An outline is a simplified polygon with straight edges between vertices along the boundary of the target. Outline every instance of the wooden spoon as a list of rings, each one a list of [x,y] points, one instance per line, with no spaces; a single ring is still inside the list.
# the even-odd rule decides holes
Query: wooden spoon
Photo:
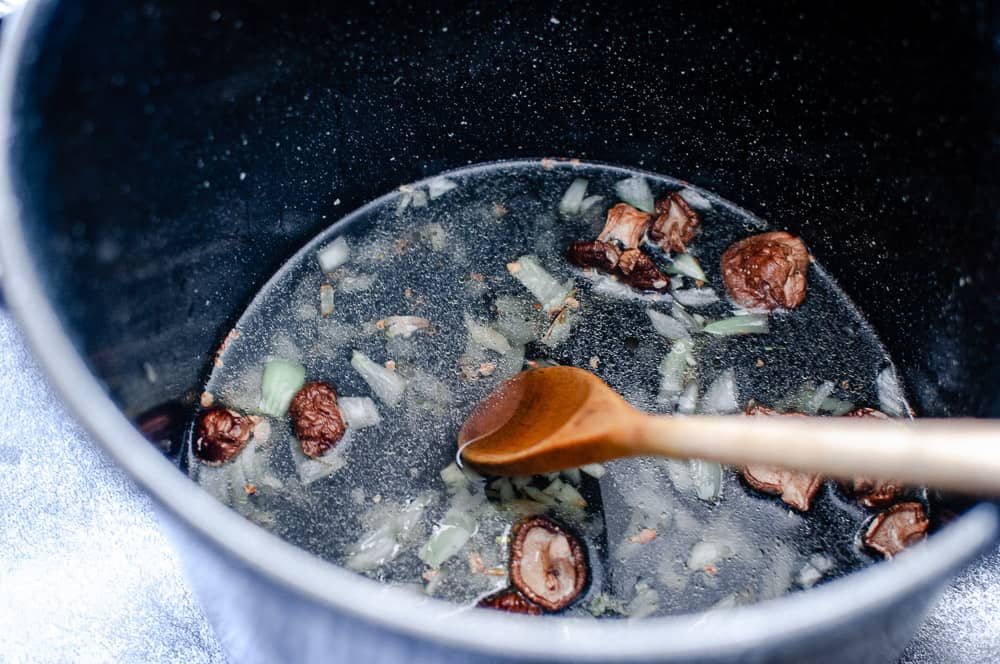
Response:
[[[526,475],[544,473],[622,457],[650,455],[680,458],[702,458],[737,465],[769,465],[814,472],[845,479],[860,476],[887,478],[909,484],[1000,495],[1000,421],[963,419],[882,420],[865,418],[693,417],[645,415],[637,411],[598,377],[579,368],[559,366],[526,371],[507,381],[475,408],[460,430],[459,443],[462,459],[481,472],[497,475]]]

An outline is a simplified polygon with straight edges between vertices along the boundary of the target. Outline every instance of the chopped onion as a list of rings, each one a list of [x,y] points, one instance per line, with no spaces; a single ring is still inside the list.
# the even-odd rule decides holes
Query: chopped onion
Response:
[[[581,473],[579,468],[574,468],[561,471],[561,475],[569,482],[573,484],[579,486],[582,480]]]
[[[535,487],[527,485],[522,488],[523,493],[536,502],[549,506],[555,506],[557,502],[554,497],[552,497]]]
[[[350,256],[350,249],[345,237],[340,236],[330,244],[322,248],[317,254],[317,258],[321,268],[326,273],[332,272],[349,260]]]
[[[587,464],[580,467],[580,470],[584,473],[596,479],[600,479],[606,472],[604,466],[598,463],[591,464]]]
[[[405,386],[405,382],[401,376],[381,365],[374,362],[358,350],[354,350],[350,361],[352,366],[372,389],[376,396],[390,406],[394,406],[398,404],[402,397]]]
[[[564,215],[569,216],[573,216],[580,213],[582,202],[585,198],[588,185],[588,180],[584,178],[575,178],[565,192],[559,204],[559,212]]]
[[[702,412],[706,414],[725,414],[735,412],[739,410],[736,380],[733,369],[727,369],[721,373],[707,389],[702,401]]]
[[[338,471],[347,464],[341,448],[347,440],[342,440],[340,445],[334,447],[318,457],[308,457],[302,453],[300,443],[294,437],[290,441],[290,448],[297,475],[303,485],[307,486]]]
[[[508,478],[501,478],[495,481],[490,485],[499,495],[500,502],[509,502],[515,499],[516,495],[513,486]]]
[[[395,212],[397,215],[401,215],[410,205],[413,199],[412,189],[408,187],[400,187],[400,189],[403,193],[397,204]]]
[[[697,333],[703,331],[703,323],[697,320],[695,317],[688,313],[680,303],[675,302],[672,307],[671,315],[683,324],[688,331],[692,333]]]
[[[559,479],[554,479],[550,485],[543,490],[544,494],[549,495],[556,499],[559,503],[579,509],[584,509],[587,504],[585,500],[575,487]]]
[[[424,226],[420,229],[419,234],[422,239],[431,245],[431,248],[436,251],[444,251],[448,246],[448,237],[447,233],[441,224],[437,223],[432,223]]]
[[[379,525],[353,545],[348,548],[348,557],[344,565],[355,571],[365,571],[379,567],[393,560],[403,549],[403,544],[420,520],[426,507],[435,499],[433,492],[425,492],[397,511],[390,511]]]
[[[722,466],[717,462],[695,459],[690,459],[688,464],[697,496],[702,500],[712,502],[718,500],[721,494],[722,482]]]
[[[419,558],[430,566],[436,568],[453,556],[458,553],[477,529],[476,520],[469,508],[456,502],[448,511],[442,520],[435,528],[433,533],[418,553]],[[475,504],[469,506],[474,508]]]
[[[691,343],[684,340],[677,340],[660,364],[658,370],[661,376],[660,391],[660,401],[670,398],[683,390],[684,374],[688,365],[688,358],[691,354]]]
[[[910,416],[909,408],[903,396],[901,387],[894,367],[888,366],[878,373],[876,380],[876,384],[881,411],[893,417],[901,417]]]
[[[805,404],[802,410],[805,414],[812,415],[817,415],[824,401],[830,396],[834,388],[834,383],[830,381],[825,381],[819,386]]]
[[[501,354],[509,353],[512,349],[509,341],[499,332],[491,327],[479,323],[466,313],[464,317],[466,327],[468,331],[470,339],[477,344]]]
[[[690,188],[685,188],[679,191],[679,195],[694,209],[704,211],[710,210],[712,206],[710,201],[697,190]]]
[[[679,303],[685,306],[695,307],[711,305],[719,301],[719,298],[713,288],[691,288],[673,291],[672,295]]]
[[[600,195],[592,195],[585,198],[581,201],[579,213],[584,213],[601,201],[602,201],[604,197]]]
[[[412,191],[412,200],[411,205],[415,208],[421,208],[426,207],[428,200],[428,195],[421,189],[417,188]]]
[[[662,313],[654,309],[648,308],[647,313],[657,334],[673,341],[682,340],[690,340],[690,335],[688,330],[682,322],[672,317]]]
[[[291,402],[295,395],[304,385],[305,369],[302,365],[295,362],[280,360],[273,360],[265,363],[261,386],[261,398],[259,404],[259,411],[272,417],[281,417],[285,415]]]
[[[537,313],[533,309],[530,302],[520,298],[508,296],[501,296],[496,299],[495,304],[497,312],[497,318],[496,329],[514,344],[524,344],[534,340],[537,335]]]
[[[338,289],[343,292],[352,293],[365,291],[371,288],[375,281],[375,276],[367,274],[354,274],[343,276],[338,282]]]
[[[328,284],[322,284],[320,288],[320,312],[322,316],[326,316],[332,314],[334,310],[334,291],[332,285]]]
[[[457,463],[451,463],[440,471],[439,475],[444,483],[451,489],[466,488],[468,484],[468,479],[463,469],[458,467]]]
[[[704,332],[718,336],[728,336],[750,334],[765,334],[769,332],[768,316],[764,314],[748,314],[730,317],[709,323],[704,328]]]
[[[837,399],[832,397],[829,397],[823,401],[820,407],[821,411],[828,413],[833,416],[842,416],[855,409],[855,404],[849,401]]]
[[[804,565],[797,575],[796,581],[802,588],[809,588],[815,585],[823,576],[827,572],[833,567],[833,561],[825,555],[819,554],[814,554]]]
[[[430,199],[433,200],[458,187],[457,183],[443,176],[435,178],[428,182],[428,191]]]
[[[654,200],[648,184],[645,178],[641,176],[635,176],[615,183],[615,190],[620,199],[624,202],[638,209],[648,213],[654,213]]]
[[[688,253],[679,253],[672,256],[672,263],[671,267],[678,273],[689,277],[697,281],[707,282],[708,280],[697,259]]]
[[[687,384],[677,402],[677,413],[685,415],[694,414],[697,408],[698,394],[698,385],[695,381]]]
[[[508,270],[524,287],[528,289],[547,312],[561,309],[564,305],[564,301],[572,293],[573,283],[571,279],[564,284],[559,283],[550,273],[543,268],[536,257],[531,255],[527,255],[519,258],[517,262],[508,265]]]
[[[380,415],[374,402],[368,397],[340,397],[338,400],[338,405],[349,427],[360,429],[376,425],[380,423]]]
[[[653,614],[659,609],[659,596],[657,591],[649,587],[647,584],[641,582],[636,584],[636,595],[625,608],[625,612],[629,617],[629,619],[641,619]]]
[[[727,544],[711,541],[706,541],[702,540],[694,545],[687,561],[687,566],[690,571],[705,571],[707,566],[714,565],[718,562],[732,556],[734,552]]]
[[[404,338],[409,338],[415,332],[428,329],[431,323],[425,318],[414,316],[401,316],[397,315],[388,317],[379,321],[378,326],[384,329],[387,337],[391,339],[397,336]]]

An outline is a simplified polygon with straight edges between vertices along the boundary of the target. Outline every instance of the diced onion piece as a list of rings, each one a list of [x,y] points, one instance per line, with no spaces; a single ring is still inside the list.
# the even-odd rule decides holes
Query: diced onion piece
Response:
[[[402,551],[404,542],[418,523],[425,509],[434,499],[433,492],[426,492],[399,510],[387,513],[382,522],[348,549],[348,557],[344,564],[354,571],[365,571],[379,567],[391,561]]]
[[[718,500],[721,494],[722,482],[722,466],[717,462],[695,459],[690,459],[688,464],[697,496],[702,500],[712,502]]]
[[[697,408],[698,396],[698,385],[695,381],[686,385],[683,392],[678,399],[677,404],[677,413],[685,415],[694,414]]]
[[[537,312],[532,309],[531,303],[521,298],[506,296],[499,296],[494,303],[497,311],[497,318],[496,329],[514,344],[524,344],[534,340],[537,336],[536,329]]]
[[[671,315],[683,324],[688,331],[692,333],[697,333],[703,331],[703,323],[699,321],[692,315],[686,311],[680,303],[675,302],[672,307]]]
[[[702,540],[694,545],[687,561],[687,566],[690,571],[705,571],[707,566],[714,565],[724,559],[731,557],[734,553],[731,547],[724,543]]]
[[[653,614],[659,609],[659,595],[657,591],[651,588],[646,584],[641,582],[636,585],[636,595],[625,608],[625,612],[629,617],[629,619],[641,619]]]
[[[439,475],[444,483],[451,488],[465,488],[468,483],[467,477],[461,468],[458,467],[456,463],[451,463],[440,471]]]
[[[828,413],[833,416],[842,416],[855,409],[855,404],[849,401],[837,399],[832,397],[829,397],[823,401],[820,407],[820,411]]]
[[[583,199],[581,202],[579,211],[581,214],[587,211],[598,203],[603,200],[604,197],[600,195],[592,195]]]
[[[606,472],[604,466],[599,463],[594,463],[592,464],[587,464],[580,467],[580,471],[596,479],[600,479]]]
[[[432,249],[436,251],[444,251],[448,246],[448,239],[447,232],[440,223],[431,223],[421,228],[419,232],[422,239],[430,244]]]
[[[352,355],[351,364],[371,388],[377,397],[388,405],[393,406],[397,405],[402,397],[405,386],[405,382],[398,374],[375,362],[359,351],[355,350]]]
[[[578,468],[574,468],[561,471],[561,475],[569,482],[573,484],[579,486],[582,480],[581,473]]]
[[[410,205],[413,199],[412,190],[401,188],[403,194],[398,201],[395,212],[397,215],[401,215]]]
[[[338,471],[347,464],[340,445],[330,449],[319,457],[308,457],[302,453],[300,443],[293,437],[290,442],[290,450],[297,474],[303,486],[307,486]]]
[[[413,208],[421,208],[426,207],[428,200],[427,194],[421,189],[417,188],[412,191],[412,200],[411,204]]]
[[[672,295],[679,303],[685,306],[695,307],[711,305],[719,301],[719,298],[713,288],[691,288],[673,291]]]
[[[465,325],[468,331],[470,339],[475,343],[485,348],[491,349],[498,353],[503,354],[509,353],[512,349],[509,341],[499,332],[493,328],[475,321],[470,315],[464,314]]]
[[[391,316],[379,321],[380,327],[384,328],[387,337],[392,338],[399,336],[403,338],[409,338],[415,332],[426,329],[430,327],[430,322],[425,318],[414,316],[398,316]]]
[[[552,483],[541,492],[544,494],[550,496],[558,502],[575,508],[582,509],[586,507],[586,502],[576,488],[571,485],[557,478],[551,482]]]
[[[565,299],[569,296],[573,289],[573,283],[571,279],[564,284],[560,283],[547,271],[543,268],[536,257],[531,255],[527,255],[519,258],[517,262],[508,265],[508,270],[523,286],[529,290],[545,311],[557,310],[563,307]]]
[[[340,291],[350,293],[361,292],[370,289],[375,281],[375,276],[368,274],[350,274],[344,276],[339,280],[337,286]]]
[[[317,258],[322,270],[327,273],[332,272],[349,260],[350,256],[350,249],[345,237],[341,236],[318,251]]]
[[[688,365],[688,357],[691,353],[691,343],[684,340],[678,340],[660,363],[658,370],[661,376],[660,391],[660,399],[664,400],[682,391],[684,383],[684,374]]]
[[[322,284],[320,288],[320,312],[322,316],[326,316],[332,314],[334,310],[334,290],[331,284]]]
[[[499,478],[491,483],[490,487],[498,493],[501,502],[509,502],[515,499],[516,495],[513,486],[508,478]]]
[[[620,181],[615,184],[615,190],[620,200],[638,209],[648,213],[654,213],[654,202],[652,193],[645,178],[639,175]]]
[[[727,369],[720,374],[707,389],[702,401],[702,412],[706,414],[726,414],[738,411],[739,407],[735,373],[733,369]]]
[[[768,316],[764,314],[747,314],[723,319],[709,323],[704,328],[704,332],[718,336],[728,336],[750,334],[765,334],[769,332]]]
[[[458,187],[457,183],[443,176],[435,178],[428,182],[428,193],[431,200],[436,199],[448,192]]]
[[[695,257],[688,253],[674,254],[670,264],[667,268],[667,272],[675,272],[691,278],[697,281],[708,281],[708,277],[705,276],[705,272],[701,269],[701,265]]]
[[[881,411],[892,417],[904,417],[909,415],[909,408],[903,396],[902,390],[894,367],[888,366],[878,373],[876,380],[876,384]]]
[[[428,565],[435,568],[439,567],[450,558],[459,552],[476,530],[476,522],[472,513],[457,505],[449,509],[442,520],[435,528],[433,533],[418,553],[419,558]]]
[[[259,404],[259,411],[272,417],[281,417],[285,415],[291,402],[295,395],[302,387],[305,381],[305,369],[302,365],[295,362],[280,360],[273,360],[266,363],[264,367],[261,388],[261,398]]]
[[[707,282],[708,280],[697,259],[688,253],[679,253],[672,256],[672,263],[671,267],[678,273],[689,277],[697,281]]]
[[[555,506],[557,502],[554,498],[546,494],[542,491],[530,485],[527,485],[522,488],[523,493],[533,500],[544,505],[551,506]]]
[[[564,215],[569,216],[573,216],[580,213],[582,202],[585,198],[588,185],[588,180],[584,178],[575,178],[565,192],[559,204],[559,212]]]
[[[380,423],[380,416],[374,401],[368,397],[340,397],[337,402],[348,426],[353,428],[358,429],[374,426]]]
[[[815,585],[823,576],[827,572],[833,567],[833,561],[825,555],[819,554],[813,554],[800,570],[796,578],[796,582],[803,588],[809,588]]]
[[[711,202],[697,190],[690,188],[685,188],[680,190],[679,194],[693,209],[704,211],[710,210],[712,206]]]
[[[662,313],[654,309],[648,308],[647,313],[657,334],[673,341],[684,339],[689,341],[690,337],[688,329],[682,322],[672,317]]]
[[[809,415],[817,415],[824,401],[830,396],[834,388],[834,383],[830,381],[825,381],[818,387],[803,407],[802,412]]]

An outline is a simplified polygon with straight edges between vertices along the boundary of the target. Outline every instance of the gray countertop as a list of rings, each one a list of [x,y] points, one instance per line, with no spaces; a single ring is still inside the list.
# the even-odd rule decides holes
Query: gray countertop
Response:
[[[186,664],[222,663],[227,660],[186,582],[177,556],[161,532],[149,499],[116,467],[62,408],[24,345],[9,315],[0,309],[0,662],[182,662]],[[1000,661],[1000,547],[953,582],[903,659],[908,663],[972,663]]]

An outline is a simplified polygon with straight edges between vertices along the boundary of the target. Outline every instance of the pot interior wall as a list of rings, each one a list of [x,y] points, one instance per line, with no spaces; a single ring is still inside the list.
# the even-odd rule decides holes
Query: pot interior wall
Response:
[[[571,156],[640,167],[691,180],[802,236],[875,324],[898,364],[921,414],[1000,415],[1000,358],[995,351],[1000,317],[996,111],[996,16],[982,3],[784,3],[767,9],[740,2],[648,4],[472,2],[419,7],[403,3],[160,3],[142,3],[51,3],[50,19],[37,24],[37,48],[21,67],[13,164],[30,246],[47,290],[75,341],[117,402],[132,416],[168,401],[194,402],[210,355],[260,284],[300,245],[342,214],[404,182],[466,163],[527,156]]]

